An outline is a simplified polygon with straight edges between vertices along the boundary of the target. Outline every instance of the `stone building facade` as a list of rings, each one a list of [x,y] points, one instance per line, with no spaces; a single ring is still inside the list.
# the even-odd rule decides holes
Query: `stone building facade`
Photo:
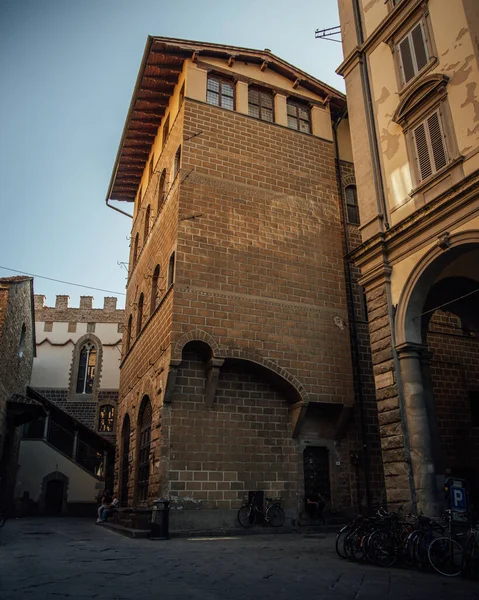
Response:
[[[433,514],[442,509],[444,479],[449,476],[466,479],[475,502],[479,504],[479,474],[477,458],[478,397],[477,358],[478,311],[477,306],[479,239],[478,195],[479,161],[479,119],[477,91],[479,80],[479,7],[474,0],[449,0],[446,11],[442,0],[338,0],[345,60],[338,70],[345,78],[359,203],[361,243],[349,256],[361,271],[361,283],[366,291],[371,347],[388,504]],[[464,451],[464,440],[468,441],[468,455]]]
[[[354,510],[380,498],[383,483],[380,463],[372,469],[364,450],[378,454],[377,416],[372,393],[359,399],[352,371],[350,316],[361,309],[361,296],[354,279],[345,277],[343,256],[350,237],[357,236],[357,224],[344,225],[346,198],[354,206],[354,179],[347,119],[338,119],[345,107],[344,96],[269,52],[164,38],[149,38],[119,149],[107,198],[134,203],[117,426],[116,480],[122,503],[143,507],[159,496],[168,496],[176,508],[172,523],[178,527],[232,526],[243,498],[254,491],[282,498],[289,519],[298,519],[307,494],[320,489],[332,510]],[[364,321],[354,346],[366,374],[369,362]],[[339,184],[342,164],[346,180]]]
[[[123,320],[125,311],[117,308],[117,298],[106,296],[102,308],[94,308],[92,296],[81,296],[79,307],[69,307],[68,296],[57,296],[54,308],[45,306],[45,296],[35,294],[36,357],[33,364],[31,387],[87,427],[114,442],[115,435]]]
[[[0,278],[0,511],[10,509],[12,504],[18,453],[21,434],[21,425],[44,414],[43,407],[27,397],[27,389],[30,379],[35,350],[35,335],[33,317],[33,279],[26,277]]]

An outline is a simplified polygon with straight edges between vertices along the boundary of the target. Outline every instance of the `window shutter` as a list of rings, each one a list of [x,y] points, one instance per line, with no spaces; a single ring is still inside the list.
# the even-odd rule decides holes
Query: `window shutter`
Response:
[[[427,140],[425,127],[424,123],[422,123],[413,130],[414,139],[416,148],[416,153],[421,180],[424,180],[432,174],[432,169]]]
[[[399,44],[399,48],[400,52],[404,83],[407,83],[415,74],[414,67],[409,39],[409,35]]]
[[[420,22],[412,31],[411,35],[417,66],[417,72],[421,71],[422,68],[427,64],[428,60],[428,56],[427,49],[424,37],[424,33],[423,28]]]
[[[432,155],[435,167],[435,171],[439,170],[447,164],[447,157],[443,133],[438,112],[437,111],[427,118],[427,124],[431,143]]]

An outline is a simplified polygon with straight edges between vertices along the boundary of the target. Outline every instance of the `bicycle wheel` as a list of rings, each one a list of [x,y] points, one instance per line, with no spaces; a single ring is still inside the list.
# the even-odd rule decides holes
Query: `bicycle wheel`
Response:
[[[245,528],[250,528],[255,524],[256,520],[256,510],[254,510],[253,506],[249,505],[248,506],[244,506],[239,509],[237,517],[240,525]]]
[[[479,544],[474,535],[471,535],[467,541],[464,550],[464,557],[463,572],[465,576],[475,580],[479,579]]]
[[[432,541],[428,549],[428,556],[431,566],[440,574],[451,577],[458,576],[462,571],[464,550],[461,545],[448,537],[439,537]]]
[[[285,517],[283,509],[278,504],[270,505],[266,511],[265,518],[270,525],[274,527],[280,527],[284,524]]]
[[[347,558],[347,554],[345,550],[345,544],[347,536],[350,531],[351,527],[347,525],[342,528],[338,531],[336,538],[336,542],[335,546],[337,554],[342,558]]]
[[[378,530],[370,536],[369,543],[369,550],[368,554],[375,564],[379,566],[386,567],[392,566],[396,562],[397,558],[396,554],[394,550],[394,545],[392,537],[387,531]]]

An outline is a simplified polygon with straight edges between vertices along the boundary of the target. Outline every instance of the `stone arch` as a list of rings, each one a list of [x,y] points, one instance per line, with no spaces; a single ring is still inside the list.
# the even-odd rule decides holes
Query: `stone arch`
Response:
[[[183,348],[189,341],[201,341],[209,345],[215,358],[219,358],[220,351],[220,347],[214,338],[209,334],[203,330],[199,329],[194,329],[182,335],[176,343],[170,359],[177,361],[181,361]]]
[[[352,174],[348,174],[341,177],[341,182],[343,189],[346,189],[346,187],[351,186],[356,186],[356,179],[354,175]]]
[[[238,359],[254,363],[263,367],[273,373],[292,387],[298,395],[298,401],[305,403],[309,403],[309,397],[308,393],[302,384],[288,371],[280,366],[272,360],[263,358],[262,356],[255,352],[235,349],[228,349],[222,353],[221,358]]]
[[[92,396],[95,401],[98,397],[102,369],[103,353],[103,347],[99,338],[91,333],[87,333],[79,338],[75,344],[72,355],[72,359],[70,371],[69,392],[69,398],[73,400],[76,396],[76,387],[81,350],[85,344],[89,342],[93,344],[97,351],[97,355],[94,380],[91,397]]]
[[[67,504],[68,493],[69,483],[69,478],[60,471],[53,471],[44,477],[42,481],[41,490],[41,494],[39,500],[39,514],[44,514],[46,509],[45,502],[46,498],[47,486],[50,481],[58,480],[63,482],[64,486],[63,490],[62,513],[64,515],[68,513]]]
[[[450,235],[446,233],[440,237],[436,245],[427,252],[412,271],[402,291],[397,308],[395,322],[396,345],[402,345],[408,343],[419,344],[423,343],[420,318],[428,292],[434,283],[440,276],[448,264],[465,252],[479,246],[479,231],[474,230]]]

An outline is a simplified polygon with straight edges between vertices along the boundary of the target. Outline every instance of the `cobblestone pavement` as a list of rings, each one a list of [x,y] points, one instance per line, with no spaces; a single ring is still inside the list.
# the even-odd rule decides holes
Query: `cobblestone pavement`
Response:
[[[479,585],[459,578],[452,579],[397,568],[383,569],[368,565],[353,564],[338,558],[334,550],[334,535],[304,536],[297,534],[275,534],[226,538],[179,538],[166,541],[134,540],[122,537],[87,520],[38,518],[8,521],[3,531],[0,549],[0,600],[60,600],[64,598],[75,600],[98,599],[105,600],[162,599],[225,600],[346,599],[351,600],[397,598],[402,600],[417,599],[479,599]]]

